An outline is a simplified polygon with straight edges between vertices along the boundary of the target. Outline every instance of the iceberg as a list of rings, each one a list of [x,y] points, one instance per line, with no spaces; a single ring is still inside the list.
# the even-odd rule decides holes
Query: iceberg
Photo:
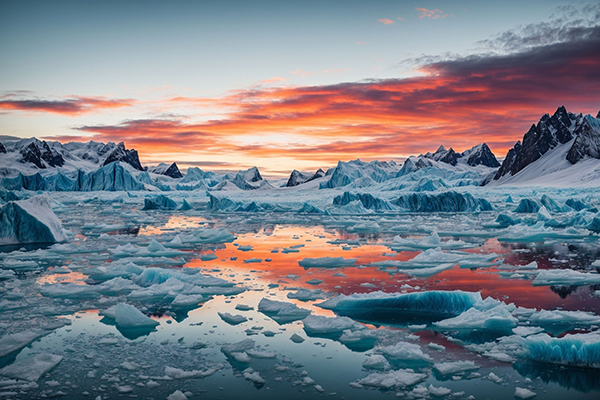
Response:
[[[164,195],[160,195],[156,197],[151,199],[148,198],[144,199],[144,206],[142,210],[173,210],[177,208],[177,203]]]
[[[527,356],[532,360],[539,362],[580,367],[595,368],[600,368],[600,335],[597,331],[590,333],[568,334],[560,338],[552,337],[547,334],[540,334],[529,336],[523,339],[524,346],[528,353]]]
[[[10,201],[4,205],[0,206],[0,245],[15,244],[42,243],[54,243],[67,241],[67,237],[63,231],[61,223],[55,213],[53,212],[47,195],[43,195],[33,197],[27,200]]]
[[[477,329],[481,330],[508,331],[517,326],[518,320],[511,313],[516,307],[501,303],[491,308],[485,307],[477,307],[486,303],[477,304],[472,308],[453,318],[447,319],[433,323],[437,328],[442,329],[470,330]]]
[[[373,321],[377,322],[386,321],[401,323],[420,321],[437,321],[456,316],[471,308],[477,303],[483,301],[479,292],[447,291],[425,291],[427,292],[399,293],[392,293],[374,292],[366,294],[341,295],[318,304],[319,307],[333,310],[338,314],[367,321]]]
[[[397,208],[388,201],[383,199],[378,198],[368,193],[356,193],[344,192],[343,195],[337,196],[333,199],[333,205],[343,206],[347,205],[355,201],[360,201],[364,207],[364,208],[372,210],[381,211],[387,211],[396,210]]]
[[[489,211],[493,210],[492,206],[487,200],[475,197],[469,193],[461,193],[453,191],[448,191],[437,194],[414,193],[401,195],[392,203],[403,209],[413,212],[466,212]]]
[[[539,210],[541,206],[539,202],[538,201],[533,199],[525,198],[526,199],[522,199],[517,207],[514,211],[516,213],[537,213]]]

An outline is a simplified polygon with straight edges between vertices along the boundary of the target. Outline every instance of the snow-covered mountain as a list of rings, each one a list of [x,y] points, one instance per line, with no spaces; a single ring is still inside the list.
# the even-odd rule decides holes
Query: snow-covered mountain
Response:
[[[155,174],[168,176],[175,179],[183,178],[184,176],[180,171],[176,163],[174,161],[172,164],[162,163],[156,166],[148,168],[148,172],[155,173]]]
[[[546,114],[540,120],[537,125],[533,125],[520,141],[508,152],[501,167],[494,177],[493,185],[509,184],[514,185],[525,185],[573,186],[588,185],[594,182],[600,185],[600,112],[595,119],[592,115],[572,114],[563,107],[559,107],[553,115]]]
[[[301,172],[297,170],[293,170],[287,182],[286,187],[292,187],[309,182],[322,177],[326,174],[322,169],[318,169],[314,174],[309,173]]]
[[[62,143],[54,141],[44,141],[33,138],[11,141],[7,141],[2,144],[0,160],[0,176],[11,176],[19,173],[32,174],[39,172],[43,175],[53,175],[57,173],[56,168],[64,172],[72,172],[77,170],[92,171],[116,161],[125,163],[139,171],[143,171],[137,151],[133,149],[126,149],[123,142],[117,144],[110,142],[106,144],[92,141],[85,143],[78,142]]]

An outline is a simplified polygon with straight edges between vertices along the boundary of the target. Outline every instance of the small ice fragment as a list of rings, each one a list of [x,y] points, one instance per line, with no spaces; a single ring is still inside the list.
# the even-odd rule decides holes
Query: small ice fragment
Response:
[[[294,342],[295,343],[301,343],[305,341],[305,339],[297,334],[295,333],[291,336],[290,340]]]
[[[221,318],[224,321],[231,325],[236,325],[247,321],[247,318],[241,315],[233,315],[229,313],[224,313],[218,312],[218,314]]]
[[[525,388],[516,387],[514,396],[519,398],[522,399],[530,399],[536,396],[537,396],[537,394]]]

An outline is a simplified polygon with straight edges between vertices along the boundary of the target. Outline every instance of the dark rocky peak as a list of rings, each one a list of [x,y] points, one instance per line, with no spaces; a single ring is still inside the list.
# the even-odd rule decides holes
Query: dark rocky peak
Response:
[[[596,117],[596,119],[600,119],[600,111],[599,111]]]
[[[537,160],[548,151],[556,147],[557,145],[566,143],[572,140],[576,135],[574,132],[583,120],[582,116],[570,113],[566,110],[564,106],[560,106],[552,116],[548,114],[543,115],[537,125],[533,124],[523,137],[523,141],[511,149],[505,158],[502,165],[494,179],[498,179],[503,176],[509,173],[514,175],[523,169],[528,165]]]
[[[21,150],[21,155],[22,157],[20,161],[22,163],[32,163],[41,169],[45,169],[46,167],[41,159],[41,154],[40,149],[36,146],[35,142],[31,142],[28,146]]]
[[[0,153],[2,153],[6,154],[7,152],[6,148],[1,144],[3,143],[0,143]]]
[[[41,157],[46,163],[52,167],[60,167],[64,165],[65,161],[61,154],[51,149],[47,142],[43,141],[41,143]]]
[[[584,118],[575,131],[576,138],[567,155],[567,160],[572,164],[574,164],[586,157],[596,158],[600,158],[600,121],[590,116]]]
[[[176,162],[173,162],[169,167],[164,173],[164,175],[168,176],[175,179],[183,178],[183,175],[178,168]]]
[[[305,173],[295,170],[293,170],[287,182],[286,187],[293,187],[322,177],[326,175],[326,174],[322,169],[318,169],[314,174]]]
[[[491,150],[486,143],[482,143],[466,151],[461,154],[462,157],[467,157],[467,164],[471,166],[482,165],[489,167],[495,168],[500,167],[500,164]]]
[[[462,156],[458,154],[451,148],[447,150],[443,145],[439,145],[441,146],[433,154],[429,152],[422,157],[426,158],[431,159],[435,161],[444,162],[450,164],[454,166],[457,164],[457,160]]]
[[[103,164],[105,166],[113,162],[118,161],[124,162],[130,165],[136,169],[141,171],[145,171],[139,160],[139,157],[137,151],[133,149],[127,150],[123,142],[120,142],[108,156]],[[103,149],[107,147],[111,143],[108,143]]]

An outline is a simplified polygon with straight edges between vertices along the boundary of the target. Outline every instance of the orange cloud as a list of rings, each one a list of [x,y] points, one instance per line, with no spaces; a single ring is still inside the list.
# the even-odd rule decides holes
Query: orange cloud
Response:
[[[98,140],[124,141],[144,154],[194,154],[209,162],[217,156],[233,160],[242,158],[256,160],[284,160],[292,169],[297,161],[312,161],[321,165],[334,163],[340,159],[390,159],[435,150],[441,143],[460,151],[484,141],[501,157],[543,113],[554,111],[562,103],[571,111],[597,114],[600,87],[600,31],[599,27],[590,31],[581,39],[527,50],[520,53],[498,56],[481,55],[423,65],[420,71],[423,75],[404,79],[390,79],[340,83],[335,85],[254,87],[229,93],[220,98],[202,98],[182,97],[167,99],[164,106],[179,106],[218,107],[221,111],[218,118],[198,122],[176,118],[133,119],[114,125],[87,125],[76,128]]]
[[[387,18],[383,18],[385,19],[379,19],[376,21],[383,23],[381,24],[387,25],[394,24],[394,21]]]
[[[0,98],[0,109],[20,111],[52,113],[71,116],[103,110],[116,108],[127,107],[134,105],[136,101],[129,99],[107,99],[103,97],[88,97],[74,96],[67,98],[57,100],[39,99],[25,99],[9,95]]]
[[[421,19],[425,18],[434,19],[440,19],[445,18],[449,15],[448,14],[444,13],[439,9],[427,10],[429,9],[423,8],[416,8],[419,14],[419,18]]]

